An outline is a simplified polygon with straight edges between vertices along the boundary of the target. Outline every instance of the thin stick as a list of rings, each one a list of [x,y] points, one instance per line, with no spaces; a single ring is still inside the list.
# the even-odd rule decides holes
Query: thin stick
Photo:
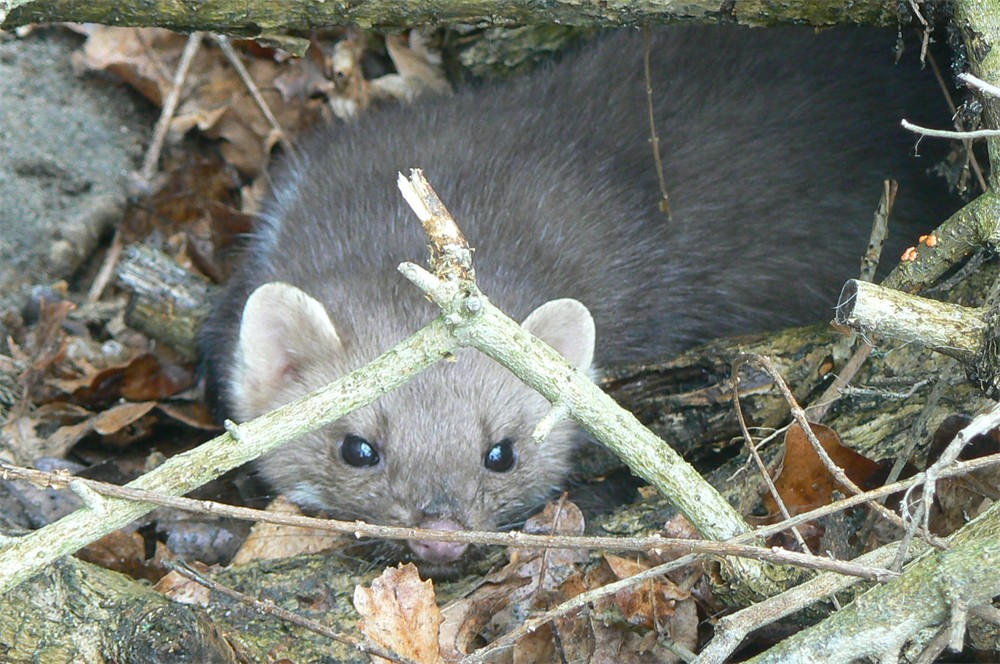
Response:
[[[654,163],[661,194],[660,210],[670,218],[671,214],[668,189],[666,183],[660,148],[659,138],[657,134],[653,98],[650,57],[651,53],[650,34],[649,26],[645,24],[643,28],[644,65],[645,86],[650,134],[650,143],[652,150]]]
[[[360,539],[366,537],[385,539],[442,541],[530,548],[555,548],[615,551],[675,552],[714,555],[755,556],[760,547],[732,547],[757,538],[766,538],[798,525],[909,489],[922,483],[923,474],[800,514],[778,523],[760,527],[753,531],[723,542],[662,537],[658,535],[639,537],[609,537],[529,534],[520,532],[466,531],[443,531],[369,524],[359,521],[343,521],[272,512],[208,501],[168,495],[71,476],[63,472],[49,472],[17,467],[0,461],[0,480],[24,479],[39,486],[63,489],[71,485],[82,486],[102,496],[162,506],[189,512],[345,534]],[[957,477],[1000,465],[1000,453],[957,464],[942,471],[938,478]],[[824,569],[830,559],[821,558]]]
[[[977,436],[986,434],[1000,426],[1000,403],[990,410],[978,416],[955,436],[938,459],[924,472],[927,481],[923,484],[921,506],[924,532],[929,532],[929,507],[933,503],[936,491],[936,486],[943,470],[956,463],[959,455],[966,445]],[[917,521],[916,517],[910,527],[915,529]],[[909,489],[906,494],[909,495],[914,489]]]
[[[733,404],[737,417],[741,432],[750,455],[757,467],[763,481],[785,520],[791,519],[791,515],[786,506],[773,481],[770,472],[757,452],[757,448],[748,429],[740,402],[739,389],[739,368],[734,364],[732,371],[732,392]],[[798,529],[793,527],[791,531],[802,550],[809,551],[810,549]]]
[[[114,275],[117,264],[123,250],[123,245],[120,229],[116,229],[109,248],[98,272],[93,281],[84,301],[84,305],[92,305],[98,301],[111,279]]]
[[[141,184],[146,187],[151,182],[156,171],[163,145],[170,123],[175,113],[186,78],[192,62],[200,47],[203,33],[195,32],[190,34],[174,76],[172,87],[163,105],[160,116],[155,127],[153,137],[144,158],[143,164],[139,175]]]
[[[602,598],[630,588],[641,583],[655,579],[669,572],[694,563],[700,558],[696,555],[686,555],[675,560],[648,569],[620,580],[580,594],[562,603],[550,610],[526,620],[517,627],[485,647],[475,651],[462,660],[463,664],[480,664],[486,661],[499,650],[511,648],[521,638],[527,634],[536,631],[546,623],[579,610]]]
[[[982,138],[991,138],[1000,136],[1000,129],[987,129],[964,131],[953,131],[932,129],[920,126],[903,119],[901,122],[902,127],[914,133],[925,136],[939,138],[958,139],[960,140]]]
[[[953,101],[951,91],[939,68],[935,57],[931,54],[928,60],[947,103],[956,129],[961,132],[965,130],[961,117]],[[970,140],[962,140],[966,153],[966,160],[970,164],[983,193],[987,190],[987,184],[981,167],[973,149]],[[958,75],[959,79],[969,83],[965,76],[980,82],[980,80],[968,73]]]
[[[810,414],[813,421],[822,422],[830,408],[840,398],[842,393],[854,378],[874,350],[874,346],[870,340],[863,339],[861,345],[857,348],[841,370],[834,378],[833,382],[820,397],[815,404],[805,407]]]
[[[862,261],[859,280],[872,282],[881,257],[881,253],[888,230],[889,220],[898,190],[898,182],[886,179],[883,183],[883,192],[875,212],[867,250]],[[843,390],[847,388],[874,349],[873,343],[867,339],[862,339],[861,344],[853,353],[845,365],[814,405],[807,407],[813,421],[822,422],[829,410],[840,398]]]
[[[282,145],[293,157],[296,153],[294,147],[271,110],[269,106],[227,37],[223,35],[212,33],[212,38],[217,43],[230,64],[237,73],[247,90],[277,136]]]
[[[898,183],[894,180],[884,180],[883,185],[883,192],[875,212],[867,250],[862,260],[859,276],[860,280],[870,282],[874,281],[876,271],[879,264],[884,243],[888,233],[889,221],[898,190]]]
[[[746,607],[732,614],[722,617],[715,626],[713,638],[699,654],[698,664],[721,664],[729,659],[731,655],[750,633],[791,615],[825,598],[845,590],[854,583],[853,579],[827,574],[823,574],[779,595]],[[888,544],[858,558],[857,562],[878,566],[882,566],[891,561],[895,553],[893,545]],[[923,551],[912,551],[913,558]]]
[[[969,73],[961,73],[956,77],[970,87],[997,98],[1000,98],[1000,88],[985,81]]]
[[[458,344],[439,317],[364,367],[349,373],[329,385],[238,427],[239,437],[229,433],[217,437],[192,450],[173,456],[158,467],[129,483],[130,488],[180,496],[229,470],[255,459],[273,449],[381,397],[427,367],[455,350]],[[108,497],[100,510],[83,508],[0,548],[0,595],[14,587],[61,556],[73,553],[81,547],[127,524],[152,510],[153,504]]]
[[[804,411],[792,394],[780,374],[767,357],[755,354],[743,353],[734,361],[733,376],[737,375],[739,368],[744,364],[752,364],[765,371],[770,375],[788,403],[793,417],[802,429],[822,462],[826,468],[839,484],[847,489],[853,494],[863,494],[863,490],[855,484],[831,458],[817,438],[810,426]],[[872,503],[871,508],[892,524],[900,527],[904,525],[900,517],[880,504]]]

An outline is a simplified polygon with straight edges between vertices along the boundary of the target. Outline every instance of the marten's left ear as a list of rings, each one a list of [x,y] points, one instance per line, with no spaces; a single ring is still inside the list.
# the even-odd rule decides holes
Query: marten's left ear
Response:
[[[582,371],[589,372],[593,361],[596,333],[594,322],[589,310],[581,303],[574,299],[565,298],[547,302],[531,312],[521,325],[524,329],[547,343],[560,353],[572,364]]]

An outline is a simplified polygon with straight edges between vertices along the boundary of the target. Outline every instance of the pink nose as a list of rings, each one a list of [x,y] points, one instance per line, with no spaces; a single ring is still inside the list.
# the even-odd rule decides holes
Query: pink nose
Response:
[[[429,562],[438,564],[449,563],[459,559],[467,548],[467,544],[463,543],[432,541],[409,540],[408,544],[412,551],[417,554],[420,558]],[[463,526],[450,519],[432,519],[419,524],[419,528],[447,531],[463,530]]]

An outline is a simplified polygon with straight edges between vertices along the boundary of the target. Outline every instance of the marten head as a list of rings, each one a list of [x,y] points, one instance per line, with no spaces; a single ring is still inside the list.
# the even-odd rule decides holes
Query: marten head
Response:
[[[428,369],[396,391],[264,457],[259,464],[265,478],[306,510],[344,519],[360,519],[372,523],[449,530],[467,529],[490,530],[513,525],[543,503],[563,482],[579,435],[572,423],[560,423],[541,444],[532,439],[533,430],[550,406],[548,401],[520,382],[511,372],[475,350],[466,349]],[[388,348],[379,348],[356,325],[349,336],[343,334],[320,302],[289,283],[267,283],[254,291],[245,304],[227,390],[230,410],[239,420],[251,419],[318,388],[373,359]],[[525,319],[523,328],[553,346],[574,366],[586,371],[592,364],[595,333],[589,310],[575,300],[561,299],[542,304]],[[411,540],[408,547],[417,558],[435,565],[447,565],[461,558],[467,545]]]

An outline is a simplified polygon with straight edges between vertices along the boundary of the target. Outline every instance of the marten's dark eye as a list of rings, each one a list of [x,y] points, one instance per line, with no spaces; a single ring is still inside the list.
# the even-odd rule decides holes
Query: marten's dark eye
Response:
[[[484,458],[484,464],[487,469],[494,472],[504,472],[508,471],[513,467],[515,460],[515,455],[513,447],[513,441],[509,438],[504,438],[488,450]]]
[[[341,447],[341,455],[343,459],[348,465],[359,468],[376,466],[380,461],[380,456],[376,446],[359,436],[354,434],[349,434],[344,437]]]

